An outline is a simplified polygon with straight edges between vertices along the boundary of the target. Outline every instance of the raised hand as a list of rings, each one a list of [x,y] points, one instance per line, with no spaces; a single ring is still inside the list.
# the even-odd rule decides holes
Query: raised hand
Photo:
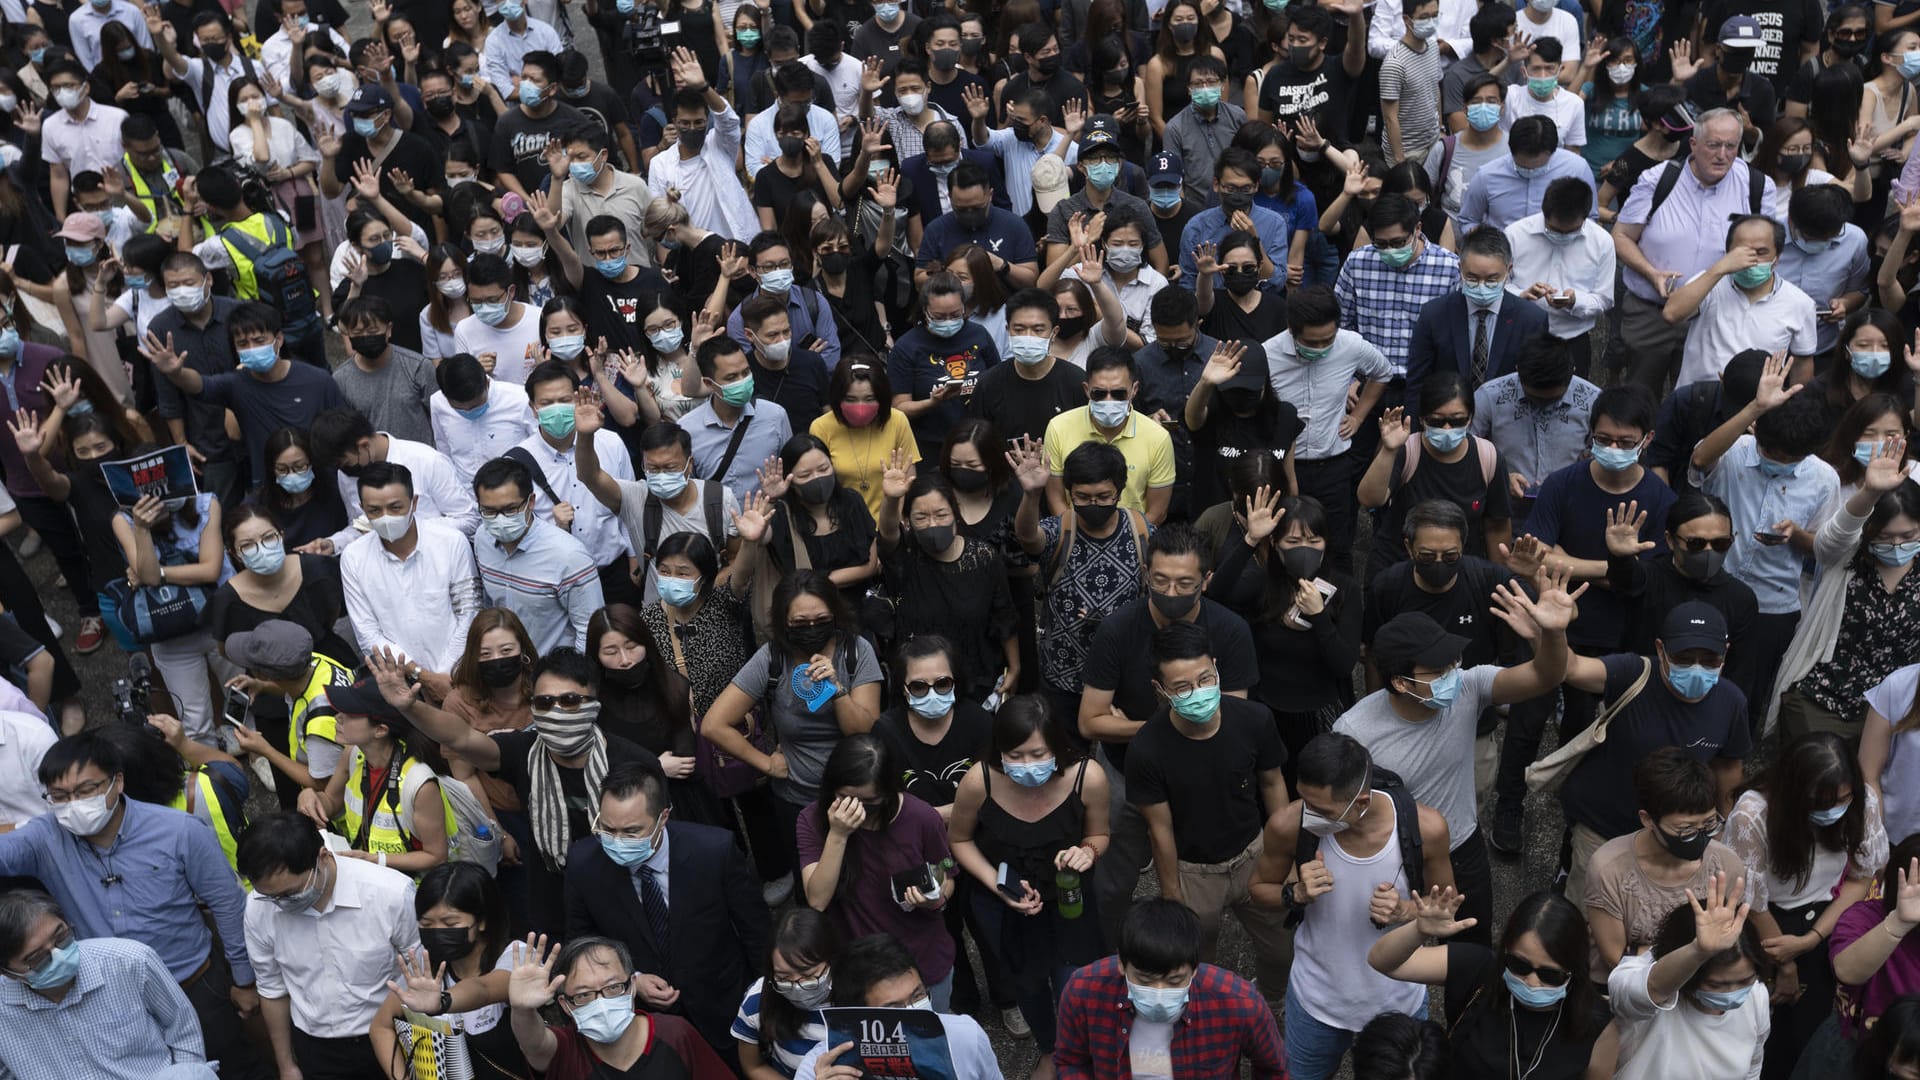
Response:
[[[1803,389],[1804,385],[1787,386],[1787,380],[1791,365],[1785,350],[1772,354],[1765,363],[1753,401],[1758,411],[1765,412],[1781,405]]]
[[[82,385],[70,366],[63,364],[58,367],[48,369],[40,389],[52,398],[56,406],[70,412],[82,397]]]
[[[185,354],[175,351],[172,334],[168,334],[164,342],[151,331],[147,331],[139,351],[163,374],[170,375],[180,369],[185,359]]]
[[[8,426],[22,455],[28,457],[40,453],[43,448],[43,441],[35,414],[28,409],[19,409]]]
[[[381,194],[380,187],[379,168],[371,158],[361,158],[353,163],[353,187],[360,198],[371,201],[379,198]]]
[[[1381,449],[1389,451],[1398,451],[1404,447],[1410,438],[1412,429],[1411,420],[1405,416],[1403,407],[1394,407],[1386,410],[1379,423]]]
[[[435,970],[423,948],[397,954],[403,975],[400,981],[388,980],[386,985],[406,1007],[420,1013],[432,1013],[438,1010],[447,966],[444,962]]]
[[[873,192],[875,203],[884,211],[892,211],[897,207],[899,175],[895,169],[889,168],[875,181]]]
[[[551,1002],[564,984],[564,976],[553,976],[552,970],[559,951],[559,942],[549,944],[545,936],[529,934],[527,941],[513,945],[514,964],[511,970],[508,989],[508,1002],[513,1009],[538,1010]]]
[[[1085,103],[1080,98],[1071,98],[1062,105],[1063,125],[1067,136],[1070,140],[1077,138],[1086,123],[1088,112]]]
[[[1414,895],[1415,918],[1422,936],[1446,938],[1477,925],[1477,919],[1455,920],[1455,915],[1466,898],[1451,886],[1441,887],[1435,884],[1427,893]]]
[[[735,242],[730,241],[723,244],[720,255],[720,265],[723,276],[731,280],[737,280],[748,275],[748,258],[741,246]]]
[[[1494,606],[1491,612],[1506,623],[1524,640],[1533,641],[1543,632],[1564,632],[1577,614],[1577,600],[1590,586],[1583,584],[1570,594],[1566,589],[1571,577],[1571,568],[1563,560],[1542,567],[1535,576],[1538,599],[1529,597],[1516,581],[1503,582],[1493,593]]]
[[[1908,232],[1920,231],[1920,191],[1915,191],[1907,196],[1904,200],[1896,197],[1895,201],[1899,209],[1899,227],[1901,231]]]
[[[102,182],[102,188],[116,203],[124,195],[127,189],[127,183],[124,175],[118,166],[110,165],[101,170]]]
[[[1298,117],[1295,127],[1295,141],[1297,149],[1311,152],[1323,148],[1326,140],[1318,131],[1316,122],[1309,114],[1302,112]]]
[[[1356,159],[1355,163],[1348,169],[1343,185],[1343,194],[1351,199],[1360,197],[1364,192],[1366,183],[1369,177],[1365,161]]]
[[[1913,345],[1904,349],[1904,360],[1910,371],[1920,375],[1920,331],[1917,331],[1914,337]],[[1916,194],[1916,203],[1920,203],[1920,194]]]
[[[696,54],[689,48],[681,47],[675,49],[671,61],[671,70],[675,84],[681,88],[702,91],[707,89],[706,77]]]
[[[1729,949],[1738,941],[1749,912],[1749,904],[1740,902],[1744,891],[1744,878],[1734,879],[1730,886],[1725,872],[1714,872],[1709,877],[1704,905],[1691,888],[1684,890],[1695,915],[1695,946],[1703,956],[1713,957]],[[1916,880],[1913,899],[1916,917],[1920,919],[1920,879]],[[1900,906],[1907,904],[1907,875],[1902,872]],[[1920,860],[1915,860],[1915,879],[1920,878]]]
[[[1700,63],[1693,58],[1691,43],[1683,39],[1674,44],[1669,50],[1669,55],[1674,82],[1683,83],[1692,77],[1699,69]]]
[[[1097,284],[1103,278],[1104,268],[1100,253],[1096,246],[1090,242],[1081,246],[1080,259],[1076,271],[1081,280],[1090,286]]]
[[[902,447],[896,447],[891,451],[882,476],[882,486],[883,496],[889,500],[898,500],[905,496],[912,482],[914,471],[907,452]]]
[[[1240,371],[1246,346],[1238,341],[1221,339],[1200,374],[1201,381],[1218,388]]]
[[[744,543],[758,543],[765,537],[772,512],[772,501],[765,492],[750,492],[741,501],[741,510],[733,516],[736,532]]]
[[[778,499],[784,496],[788,488],[788,478],[781,461],[778,455],[770,455],[758,470],[761,491],[771,499]]]
[[[1201,275],[1209,279],[1220,271],[1220,266],[1217,260],[1217,246],[1210,242],[1203,242],[1196,247],[1194,254],[1197,274]]]
[[[862,60],[861,87],[864,93],[873,94],[883,89],[889,81],[882,73],[882,60],[878,55]]]
[[[698,349],[701,344],[722,332],[724,328],[724,322],[711,311],[704,308],[694,313],[687,348],[690,353]]]
[[[969,85],[963,92],[963,102],[971,118],[977,120],[986,118],[991,108],[991,102],[979,82]]]
[[[574,395],[574,415],[576,432],[581,436],[590,438],[604,426],[604,408],[600,394],[595,390],[577,389]]]
[[[536,225],[544,232],[550,233],[559,228],[561,215],[546,192],[536,190],[529,193],[527,203]]]
[[[1045,456],[1042,442],[1023,436],[1011,443],[1006,456],[1007,461],[1023,491],[1033,494],[1040,494],[1046,490],[1050,477],[1050,470]]]
[[[1907,470],[1905,455],[1906,439],[1896,437],[1880,443],[1866,468],[1862,486],[1870,490],[1881,493],[1889,492],[1899,487],[1906,480]]]
[[[1638,508],[1637,499],[1609,509],[1607,513],[1605,532],[1605,543],[1610,554],[1617,557],[1633,557],[1656,548],[1657,544],[1639,539],[1649,514]]]
[[[392,706],[403,711],[418,699],[420,690],[406,679],[404,660],[389,646],[383,646],[367,654],[367,664],[384,699]]]
[[[1285,493],[1268,485],[1260,485],[1253,494],[1246,510],[1244,527],[1249,544],[1257,544],[1265,541],[1275,533],[1284,519],[1285,511],[1279,507]]]
[[[859,122],[861,137],[861,147],[869,157],[877,156],[887,150],[888,125],[882,117],[874,116]]]

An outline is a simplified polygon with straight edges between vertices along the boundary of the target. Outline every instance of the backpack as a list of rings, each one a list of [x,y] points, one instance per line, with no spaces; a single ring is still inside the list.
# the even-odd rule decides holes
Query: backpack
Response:
[[[723,500],[726,488],[720,480],[701,480],[702,505],[708,538],[717,554],[725,552],[725,517]],[[649,494],[643,506],[643,557],[651,564],[657,547],[663,522],[664,510],[660,500]]]
[[[1677,160],[1670,160],[1665,165],[1653,192],[1647,216],[1649,222],[1677,185],[1680,178],[1681,162]],[[1763,214],[1766,176],[1749,166],[1749,213],[1756,215]]]
[[[1425,892],[1423,843],[1418,818],[1418,804],[1402,779],[1397,773],[1376,764],[1371,766],[1367,789],[1385,792],[1389,796],[1394,810],[1397,838],[1409,895],[1417,897]],[[1293,866],[1299,867],[1314,859],[1319,850],[1320,838],[1300,826],[1297,832]],[[1304,916],[1304,908],[1293,908],[1286,921],[1289,926],[1296,925]]]
[[[500,829],[489,817],[482,805],[465,783],[436,773],[429,767],[407,769],[402,779],[400,799],[396,808],[403,832],[412,837],[413,806],[419,790],[430,780],[437,781],[443,804],[451,813],[455,826],[448,834],[448,861],[476,863],[491,876],[496,875],[501,857]]]
[[[1046,569],[1043,586],[1050,586],[1066,567],[1069,554],[1077,531],[1075,525],[1078,516],[1070,512],[1060,517],[1060,534],[1053,557]],[[1127,522],[1132,530],[1142,581],[1145,577],[1148,539],[1148,523],[1140,511],[1122,507],[1120,511],[1126,515]]]
[[[1394,479],[1394,489],[1397,490],[1409,482],[1423,458],[1422,444],[1424,440],[1414,436],[1408,440],[1404,448],[1404,460]],[[1482,474],[1483,484],[1490,485],[1494,482],[1498,466],[1498,450],[1489,439],[1469,436],[1471,443],[1475,446]]]
[[[319,312],[304,260],[295,249],[291,229],[277,213],[261,213],[260,217],[269,231],[269,243],[263,246],[259,240],[233,225],[223,226],[218,235],[252,266],[259,300],[274,308],[281,316],[284,333],[289,340],[302,339],[309,323],[318,326]]]

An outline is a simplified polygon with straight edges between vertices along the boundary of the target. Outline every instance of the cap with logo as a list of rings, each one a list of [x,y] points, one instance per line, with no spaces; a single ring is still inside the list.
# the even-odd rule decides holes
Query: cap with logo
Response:
[[[1728,648],[1729,634],[1726,621],[1720,610],[1702,601],[1688,601],[1677,606],[1666,617],[1661,627],[1660,643],[1668,656],[1693,649],[1705,649],[1723,656]]]
[[[1382,672],[1404,673],[1419,668],[1442,670],[1459,661],[1470,642],[1468,638],[1446,632],[1432,617],[1423,612],[1409,611],[1396,615],[1377,630],[1370,650]]]
[[[1121,143],[1121,129],[1118,120],[1110,114],[1096,114],[1086,120],[1082,133],[1078,141],[1078,154],[1083,157],[1092,149],[1100,147],[1112,147],[1119,150]]]
[[[1758,48],[1763,42],[1760,24],[1752,16],[1736,15],[1725,19],[1721,25],[1718,42],[1722,46],[1746,48]]]
[[[1169,151],[1162,151],[1149,158],[1147,169],[1149,185],[1179,184],[1184,182],[1184,170],[1182,158],[1176,153]]]
[[[360,84],[345,110],[350,115],[364,116],[393,108],[393,102],[387,93],[377,84]]]

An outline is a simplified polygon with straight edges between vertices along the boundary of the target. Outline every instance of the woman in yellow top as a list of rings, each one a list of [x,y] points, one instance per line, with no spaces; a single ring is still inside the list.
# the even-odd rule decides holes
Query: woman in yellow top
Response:
[[[895,448],[904,450],[911,462],[918,463],[922,457],[907,417],[890,406],[892,392],[884,364],[870,357],[847,357],[832,373],[829,390],[830,408],[810,424],[810,433],[825,443],[841,484],[859,493],[876,521],[883,501],[881,476]]]
[[[299,793],[298,810],[324,830],[333,829],[336,819],[351,848],[336,855],[366,859],[416,877],[447,861],[452,830],[451,815],[442,798],[435,770],[409,750],[409,741],[430,746],[369,682],[328,689],[328,699],[337,711],[336,733],[346,753],[323,792],[305,788]]]

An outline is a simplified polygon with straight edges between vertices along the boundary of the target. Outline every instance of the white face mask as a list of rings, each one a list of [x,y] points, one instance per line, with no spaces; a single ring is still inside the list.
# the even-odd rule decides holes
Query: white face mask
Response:
[[[792,343],[790,338],[776,343],[762,343],[758,345],[758,349],[763,359],[770,362],[777,363],[782,362],[788,359]]]
[[[525,267],[531,267],[539,264],[546,258],[546,245],[532,246],[515,245],[512,249],[512,256],[515,262]]]
[[[88,798],[72,800],[54,807],[54,815],[57,823],[75,836],[85,837],[97,834],[106,826],[114,811],[112,800],[113,793],[110,785],[108,790]]]
[[[54,91],[55,102],[64,110],[74,110],[85,98],[85,93],[82,89],[75,87],[67,87]]]
[[[466,295],[466,285],[463,279],[450,279],[436,282],[436,287],[443,296],[450,298],[460,298]]]
[[[373,532],[381,539],[391,543],[402,539],[412,524],[413,514],[410,512],[403,515],[386,515],[379,518],[370,519],[369,524]]]
[[[925,109],[927,98],[922,94],[899,94],[898,99],[902,111],[911,116],[917,116]]]

